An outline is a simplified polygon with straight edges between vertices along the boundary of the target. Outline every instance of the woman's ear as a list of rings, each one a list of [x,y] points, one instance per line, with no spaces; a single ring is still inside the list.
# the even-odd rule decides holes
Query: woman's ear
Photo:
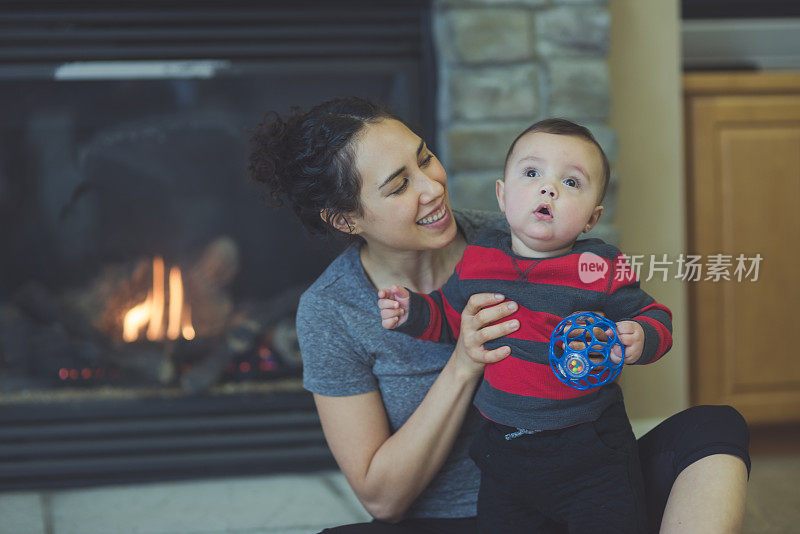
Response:
[[[347,234],[355,235],[359,233],[356,225],[350,216],[343,214],[334,215],[329,219],[329,210],[324,209],[320,211],[320,217],[326,224],[330,224],[337,230]]]

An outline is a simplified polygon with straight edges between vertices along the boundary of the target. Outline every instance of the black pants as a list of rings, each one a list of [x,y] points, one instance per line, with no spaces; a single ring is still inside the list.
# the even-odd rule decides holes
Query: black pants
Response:
[[[621,400],[609,407],[596,420],[561,429],[521,435],[509,440],[504,437],[517,429],[489,422],[475,436],[470,452],[482,475],[477,507],[479,531],[484,534],[525,534],[533,532],[545,534],[642,534],[646,531],[645,491],[635,438]]]
[[[658,534],[662,516],[671,488],[681,471],[699,459],[715,454],[729,454],[741,458],[750,473],[749,434],[746,422],[736,410],[729,406],[696,406],[683,411],[667,419],[638,440],[638,452],[645,488],[647,509],[648,533]],[[476,518],[456,519],[408,519],[396,524],[390,524],[378,521],[344,526],[323,530],[329,534],[476,534],[478,530]]]

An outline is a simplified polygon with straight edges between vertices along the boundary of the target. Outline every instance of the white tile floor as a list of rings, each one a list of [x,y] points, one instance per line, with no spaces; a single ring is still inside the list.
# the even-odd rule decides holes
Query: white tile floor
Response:
[[[0,534],[312,534],[328,526],[370,520],[340,473],[331,471],[310,474],[282,475],[100,487],[96,488],[7,493],[0,493]]]
[[[310,474],[278,475],[101,487],[96,488],[0,493],[0,534],[313,534],[325,527],[370,520],[339,471],[324,471]],[[800,470],[800,456],[754,455],[743,534],[788,534],[798,532],[797,526],[800,522],[800,493],[796,491]]]

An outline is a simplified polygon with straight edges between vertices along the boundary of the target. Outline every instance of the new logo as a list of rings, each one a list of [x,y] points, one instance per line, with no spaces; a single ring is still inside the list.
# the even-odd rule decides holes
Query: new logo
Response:
[[[609,269],[608,262],[599,256],[590,252],[580,254],[578,264],[579,278],[584,284],[589,284],[605,277]]]

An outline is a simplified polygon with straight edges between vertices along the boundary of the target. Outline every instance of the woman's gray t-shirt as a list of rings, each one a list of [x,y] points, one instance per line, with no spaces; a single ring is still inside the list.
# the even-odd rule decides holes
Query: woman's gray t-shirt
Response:
[[[360,262],[358,245],[352,245],[337,257],[301,297],[297,315],[297,330],[303,361],[303,386],[311,392],[329,396],[349,396],[379,390],[385,406],[392,433],[401,427],[421,402],[452,353],[453,345],[416,340],[404,334],[382,328],[377,303],[377,294],[367,277]],[[480,474],[467,452],[471,437],[482,420],[474,406],[469,412],[451,453],[440,471],[406,513],[406,517],[469,517],[475,515]],[[465,210],[453,212],[459,227],[468,241],[473,240],[478,231],[488,228],[508,229],[502,214]]]

